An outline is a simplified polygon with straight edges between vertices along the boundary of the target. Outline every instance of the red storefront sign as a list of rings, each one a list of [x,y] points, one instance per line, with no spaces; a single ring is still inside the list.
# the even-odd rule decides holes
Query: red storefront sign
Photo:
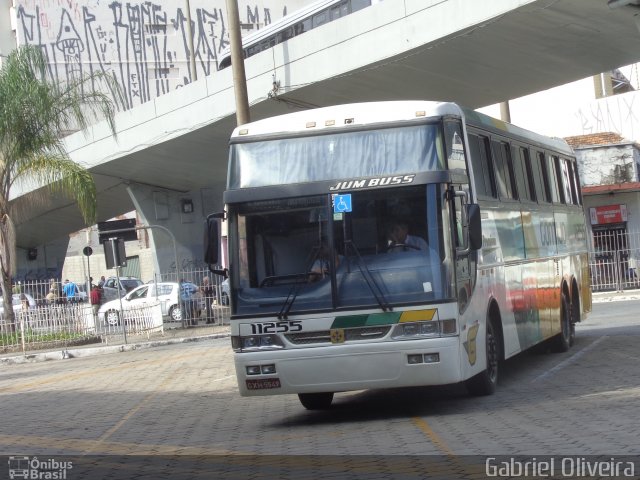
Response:
[[[626,222],[627,220],[627,211],[626,204],[620,204],[618,205],[611,205],[595,207],[590,207],[590,217],[592,225],[608,224]]]

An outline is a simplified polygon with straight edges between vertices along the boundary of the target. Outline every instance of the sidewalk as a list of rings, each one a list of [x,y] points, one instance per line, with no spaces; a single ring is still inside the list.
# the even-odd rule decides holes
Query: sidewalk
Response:
[[[0,355],[0,365],[6,365],[85,357],[104,354],[123,352],[147,348],[227,337],[231,334],[229,324],[223,325],[205,325],[186,329],[180,328],[168,328],[161,334],[152,334],[150,338],[139,335],[129,339],[126,345],[120,341],[116,344],[111,345],[105,344],[95,344],[44,351],[33,351],[22,354],[13,353]]]
[[[593,303],[603,303],[619,301],[638,300],[640,299],[640,289],[629,289],[631,290],[618,291],[596,292],[592,293]]]

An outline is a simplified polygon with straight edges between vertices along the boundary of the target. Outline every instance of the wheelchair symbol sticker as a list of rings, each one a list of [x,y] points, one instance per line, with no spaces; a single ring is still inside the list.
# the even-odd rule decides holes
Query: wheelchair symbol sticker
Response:
[[[352,203],[351,194],[345,194],[343,195],[335,195],[333,201],[334,209],[334,213],[343,213],[352,211]]]

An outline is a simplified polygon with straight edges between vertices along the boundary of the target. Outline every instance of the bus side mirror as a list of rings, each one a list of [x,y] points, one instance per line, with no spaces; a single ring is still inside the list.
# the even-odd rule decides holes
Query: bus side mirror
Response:
[[[219,250],[220,246],[219,237],[220,230],[219,225],[219,219],[215,213],[207,217],[205,221],[204,232],[204,239],[203,243],[204,247],[204,262],[210,266],[217,265],[219,258]]]
[[[482,234],[481,219],[480,208],[478,204],[466,204],[467,212],[468,225],[469,237],[469,249],[475,251],[476,251],[482,248]]]
[[[227,277],[227,269],[215,269],[214,267],[219,264],[220,256],[220,220],[224,218],[224,213],[215,213],[208,216],[205,222],[204,229],[204,239],[203,243],[204,247],[204,261],[208,266],[210,271],[215,274]]]

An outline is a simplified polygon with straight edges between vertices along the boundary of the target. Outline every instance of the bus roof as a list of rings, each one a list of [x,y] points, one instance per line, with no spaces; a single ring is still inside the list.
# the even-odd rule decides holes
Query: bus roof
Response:
[[[243,138],[259,136],[270,136],[298,134],[304,132],[312,134],[346,127],[379,125],[410,121],[422,118],[436,117],[449,115],[461,117],[469,124],[494,133],[499,133],[550,148],[569,155],[573,154],[571,147],[562,139],[545,136],[461,106],[455,103],[417,100],[418,101],[390,101],[347,104],[324,107],[286,114],[249,123],[235,128],[231,137],[231,143],[239,142]]]
[[[232,134],[232,142],[239,137],[261,135],[293,134],[301,132],[316,132],[344,127],[365,126],[415,120],[420,118],[447,115],[462,116],[463,112],[459,106],[453,103],[426,101],[385,101],[347,104],[317,108],[282,115],[252,122],[235,128]]]
[[[465,116],[466,123],[486,130],[509,135],[511,137],[515,137],[544,146],[568,155],[573,155],[573,150],[564,139],[556,137],[550,137],[539,134],[507,122],[500,120],[470,109],[463,108]]]

